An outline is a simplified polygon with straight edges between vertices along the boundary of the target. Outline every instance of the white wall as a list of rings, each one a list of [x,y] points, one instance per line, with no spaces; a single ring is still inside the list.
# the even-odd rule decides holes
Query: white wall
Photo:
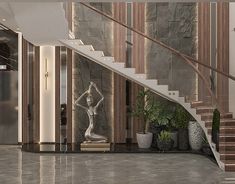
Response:
[[[229,55],[230,61],[230,71],[229,71],[231,75],[235,76],[235,29],[234,31],[235,25],[235,3],[231,3],[230,1],[230,24],[229,33],[230,39],[229,37],[230,45],[230,57]],[[231,113],[232,111],[235,116],[235,81],[230,80],[229,85],[229,109]]]
[[[51,46],[41,46],[40,49],[40,142],[55,142],[55,87],[54,89],[55,83],[55,47]],[[47,91],[45,88],[45,80],[46,82],[45,75],[45,61],[47,58],[47,70],[49,74],[47,81]]]

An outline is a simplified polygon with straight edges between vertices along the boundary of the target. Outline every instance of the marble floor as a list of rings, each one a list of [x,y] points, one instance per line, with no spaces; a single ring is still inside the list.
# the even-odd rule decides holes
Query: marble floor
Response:
[[[204,156],[192,154],[45,154],[21,152],[20,147],[18,146],[0,146],[0,184],[73,184],[208,184],[231,183],[235,183],[235,173],[225,173],[218,168],[216,164]]]

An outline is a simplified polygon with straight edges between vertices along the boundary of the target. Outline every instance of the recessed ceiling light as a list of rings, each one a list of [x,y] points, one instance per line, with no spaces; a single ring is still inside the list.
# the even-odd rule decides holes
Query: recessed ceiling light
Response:
[[[3,22],[7,21],[5,20],[7,19],[2,19]]]
[[[20,30],[20,28],[17,28],[17,30]]]

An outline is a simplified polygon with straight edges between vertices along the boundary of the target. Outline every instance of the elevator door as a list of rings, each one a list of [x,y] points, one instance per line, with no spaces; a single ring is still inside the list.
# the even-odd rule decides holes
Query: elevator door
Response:
[[[0,144],[18,144],[18,37],[16,33],[0,25]]]
[[[0,71],[0,144],[17,144],[18,142],[18,88],[17,90],[18,83],[17,85],[18,77],[18,72],[16,71]]]

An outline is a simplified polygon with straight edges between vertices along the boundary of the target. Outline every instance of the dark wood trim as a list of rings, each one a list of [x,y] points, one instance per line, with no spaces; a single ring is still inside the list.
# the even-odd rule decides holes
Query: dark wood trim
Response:
[[[34,66],[34,89],[33,94],[34,92],[34,129],[34,143],[36,143],[40,142],[40,47],[38,46],[36,47],[34,47]]]
[[[60,143],[60,123],[61,115],[60,98],[60,65],[61,61],[60,52],[60,46],[56,46],[55,49],[55,141],[56,143]]]
[[[67,56],[66,60],[67,66],[67,143],[72,143],[72,51],[71,49],[67,49]]]
[[[229,73],[229,3],[227,2],[218,2],[217,5],[217,68],[225,73]],[[220,105],[224,112],[228,112],[229,110],[229,79],[223,75],[217,74],[217,97]]]

